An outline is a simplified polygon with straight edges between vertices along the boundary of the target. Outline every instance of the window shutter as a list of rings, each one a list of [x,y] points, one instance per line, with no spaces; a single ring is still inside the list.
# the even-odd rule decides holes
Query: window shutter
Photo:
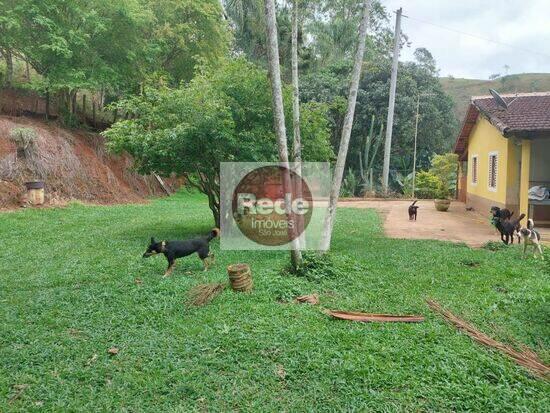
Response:
[[[489,188],[494,189],[497,187],[498,162],[498,155],[496,154],[490,154],[489,157],[489,183],[488,181]]]

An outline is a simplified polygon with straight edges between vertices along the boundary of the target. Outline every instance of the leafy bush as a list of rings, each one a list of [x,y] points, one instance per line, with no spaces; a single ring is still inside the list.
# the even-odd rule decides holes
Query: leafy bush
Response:
[[[274,161],[278,159],[277,142],[273,129],[273,114],[270,94],[264,92],[270,90],[267,72],[242,58],[226,60],[216,68],[206,68],[190,82],[175,89],[146,87],[143,94],[117,103],[116,107],[124,112],[139,115],[134,119],[120,120],[102,133],[108,138],[108,147],[116,153],[127,152],[132,155],[139,171],[143,173],[155,172],[165,176],[175,174],[185,176],[188,184],[195,187],[208,196],[210,208],[218,225],[219,221],[220,177],[220,162],[237,162]],[[303,122],[301,128],[304,161],[330,161],[334,156],[330,144],[328,124],[326,117],[326,105],[302,105]],[[284,100],[287,111],[291,113],[291,90],[285,87]],[[286,116],[291,123],[292,116]]]
[[[434,155],[431,161],[431,168],[427,171],[421,171],[416,174],[416,193],[419,198],[429,199],[433,198],[440,199],[446,199],[453,196],[456,190],[457,170],[457,155],[452,153],[448,153],[440,155]]]
[[[416,176],[416,195],[418,198],[427,199],[437,198],[439,196],[442,184],[441,179],[437,176],[431,172],[425,171],[419,171]]]
[[[11,140],[15,143],[18,149],[26,150],[36,142],[37,136],[36,132],[33,128],[17,127],[12,129],[11,130],[9,136]]]
[[[397,171],[394,175],[394,180],[401,189],[403,195],[408,196],[412,196],[412,180],[413,174],[411,173],[407,175],[403,175],[402,173],[398,172]]]
[[[290,266],[283,270],[283,274],[292,275],[299,277],[305,277],[308,281],[319,282],[326,279],[344,278],[350,274],[360,271],[364,273],[365,269],[360,266],[354,258],[346,255],[339,255],[325,254],[321,255],[315,252],[309,251],[302,252],[303,264],[294,272]]]
[[[359,181],[355,175],[354,171],[349,167],[347,174],[342,183],[340,194],[341,197],[354,197],[357,193],[359,186]]]
[[[17,148],[17,157],[28,159],[32,157],[33,149],[35,145],[36,140],[38,136],[35,130],[31,128],[19,127],[11,129],[9,137],[16,146]]]
[[[431,161],[432,165],[429,172],[433,174],[439,178],[441,182],[438,195],[437,193],[437,198],[448,198],[454,196],[457,178],[457,169],[458,155],[453,153],[446,153],[439,155],[434,155]]]

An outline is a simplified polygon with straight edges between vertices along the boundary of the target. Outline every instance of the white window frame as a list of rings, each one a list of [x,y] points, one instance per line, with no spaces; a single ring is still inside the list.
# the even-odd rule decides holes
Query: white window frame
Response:
[[[493,192],[497,192],[498,184],[498,171],[499,155],[498,151],[492,151],[488,153],[488,167],[487,186],[489,191]],[[491,181],[491,168],[492,164],[491,160],[493,156],[494,157],[496,158],[495,166],[494,177],[495,186],[493,187],[490,185]]]
[[[471,156],[471,176],[470,183],[473,185],[477,185],[479,178],[479,156],[480,155],[476,154]]]

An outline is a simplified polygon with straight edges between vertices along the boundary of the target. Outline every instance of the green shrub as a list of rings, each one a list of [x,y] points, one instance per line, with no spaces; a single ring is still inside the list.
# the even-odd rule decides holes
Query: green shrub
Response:
[[[37,138],[37,134],[33,128],[19,127],[11,129],[9,136],[11,140],[15,143],[18,149],[25,150],[32,146],[35,142]]]
[[[350,274],[359,271],[365,271],[354,258],[346,255],[339,255],[325,254],[321,255],[313,251],[302,251],[303,262],[297,271],[293,271],[290,266],[283,270],[283,275],[292,275],[305,278],[309,281],[318,282],[328,279],[340,279],[344,278]]]
[[[440,178],[431,172],[425,171],[421,171],[417,173],[415,187],[416,185],[416,197],[424,199],[430,199],[439,197],[441,191],[442,183]]]
[[[349,168],[347,174],[342,183],[340,194],[341,197],[352,197],[356,196],[359,186],[359,182],[352,168]]]
[[[33,151],[37,137],[38,137],[34,129],[30,128],[21,127],[17,127],[10,130],[9,137],[16,146],[17,148],[17,157],[23,159],[29,160],[33,156]]]
[[[453,153],[446,153],[439,155],[434,155],[431,161],[431,167],[429,172],[433,174],[439,178],[441,182],[438,194],[436,194],[438,198],[447,199],[445,198],[453,197],[456,189],[458,155]]]

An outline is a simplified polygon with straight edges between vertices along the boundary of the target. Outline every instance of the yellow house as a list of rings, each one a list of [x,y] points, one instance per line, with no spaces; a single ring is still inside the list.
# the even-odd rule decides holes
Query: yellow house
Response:
[[[550,199],[538,200],[529,199],[528,190],[534,186],[543,186],[550,189],[550,92],[542,93],[525,93],[501,96],[508,106],[499,105],[492,96],[473,96],[456,142],[454,152],[459,155],[459,169],[458,198],[476,211],[486,215],[492,206],[496,206],[520,213],[525,213],[529,218],[533,218],[538,226],[550,225]]]

